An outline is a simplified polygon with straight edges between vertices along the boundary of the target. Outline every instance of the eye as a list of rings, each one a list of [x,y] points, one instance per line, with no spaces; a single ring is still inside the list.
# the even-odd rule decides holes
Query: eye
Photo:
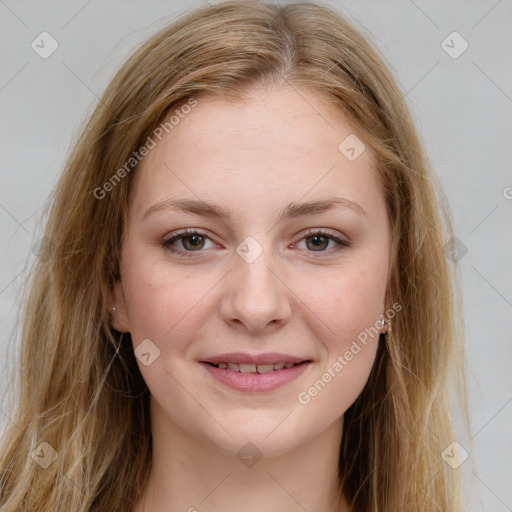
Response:
[[[322,253],[329,252],[325,250],[329,245],[330,242],[334,242],[335,246],[334,250],[337,251],[350,246],[350,242],[344,240],[324,229],[307,232],[304,237],[300,241],[304,240],[306,248],[310,252]]]
[[[179,255],[179,256],[192,257],[203,249],[207,240],[211,242],[210,238],[203,233],[195,229],[186,229],[176,234],[170,238],[160,242],[163,248]],[[300,241],[304,240],[306,243],[306,249],[308,252],[325,253],[330,242],[334,242],[335,246],[333,250],[337,251],[350,246],[351,243],[342,239],[326,230],[320,229],[307,232]],[[174,242],[179,242],[183,248],[177,248]]]
[[[204,234],[194,229],[186,229],[170,238],[162,241],[161,244],[165,249],[178,254],[189,257],[193,256],[192,252],[200,252],[200,250],[204,248],[206,239],[212,241]],[[179,241],[184,249],[177,248],[173,245],[175,241]]]

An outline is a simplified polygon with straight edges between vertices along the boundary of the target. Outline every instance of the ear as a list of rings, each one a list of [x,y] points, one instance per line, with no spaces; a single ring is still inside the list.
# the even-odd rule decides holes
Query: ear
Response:
[[[114,288],[109,290],[109,312],[112,319],[111,323],[115,330],[122,333],[126,332],[130,332],[130,327],[127,304],[126,298],[122,284],[123,283],[119,280],[114,283]],[[115,307],[115,311],[111,309]]]

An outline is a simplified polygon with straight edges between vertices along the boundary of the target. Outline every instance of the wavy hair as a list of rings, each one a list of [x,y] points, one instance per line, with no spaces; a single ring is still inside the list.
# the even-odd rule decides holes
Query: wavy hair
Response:
[[[354,404],[346,411],[339,461],[340,486],[357,512],[440,511],[461,512],[463,499],[461,474],[447,465],[440,454],[455,439],[450,392],[454,385],[469,429],[461,312],[456,269],[446,257],[445,246],[453,236],[450,212],[401,91],[385,61],[364,33],[332,8],[309,2],[271,4],[260,1],[230,1],[189,11],[147,40],[115,74],[73,147],[57,185],[50,196],[44,234],[50,248],[35,260],[25,287],[29,290],[23,311],[17,393],[9,412],[14,423],[7,422],[0,449],[0,507],[3,512],[54,512],[131,511],[143,491],[151,468],[152,448],[148,390],[136,363],[129,333],[123,335],[111,327],[108,292],[120,277],[120,254],[136,164],[100,199],[97,191],[142,147],[152,132],[178,108],[206,93],[239,100],[255,85],[305,87],[325,97],[333,109],[341,109],[358,128],[377,158],[377,176],[385,196],[391,229],[391,264],[386,297],[404,308],[394,317],[392,331],[380,345],[368,382]],[[47,442],[57,459],[45,469],[35,462],[34,451]]]

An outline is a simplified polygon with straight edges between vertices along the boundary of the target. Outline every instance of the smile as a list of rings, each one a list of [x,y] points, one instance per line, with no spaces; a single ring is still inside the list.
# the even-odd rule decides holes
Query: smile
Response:
[[[310,359],[305,360],[301,358],[283,355],[267,354],[256,356],[245,354],[226,354],[211,358],[199,362],[212,378],[223,386],[239,391],[254,393],[273,391],[292,382],[305,372],[312,363]]]
[[[232,363],[228,363],[222,362],[224,363],[213,364],[215,363],[208,363],[220,369],[225,369],[236,372],[247,373],[257,373],[261,374],[268,373],[281,370],[284,368],[290,368],[301,363],[283,363],[257,364]]]

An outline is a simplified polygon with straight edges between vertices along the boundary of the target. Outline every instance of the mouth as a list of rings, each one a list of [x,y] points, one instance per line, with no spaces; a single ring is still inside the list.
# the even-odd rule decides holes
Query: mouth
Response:
[[[208,358],[199,362],[215,380],[239,391],[257,392],[274,390],[298,378],[313,361],[308,359],[282,354],[266,354],[254,355],[238,353],[231,353]]]
[[[208,362],[206,363],[220,369],[224,369],[235,372],[246,373],[254,373],[263,374],[290,368],[301,364],[311,362],[307,360],[297,363],[290,362],[284,363],[255,364],[234,363],[228,362],[214,363]]]

